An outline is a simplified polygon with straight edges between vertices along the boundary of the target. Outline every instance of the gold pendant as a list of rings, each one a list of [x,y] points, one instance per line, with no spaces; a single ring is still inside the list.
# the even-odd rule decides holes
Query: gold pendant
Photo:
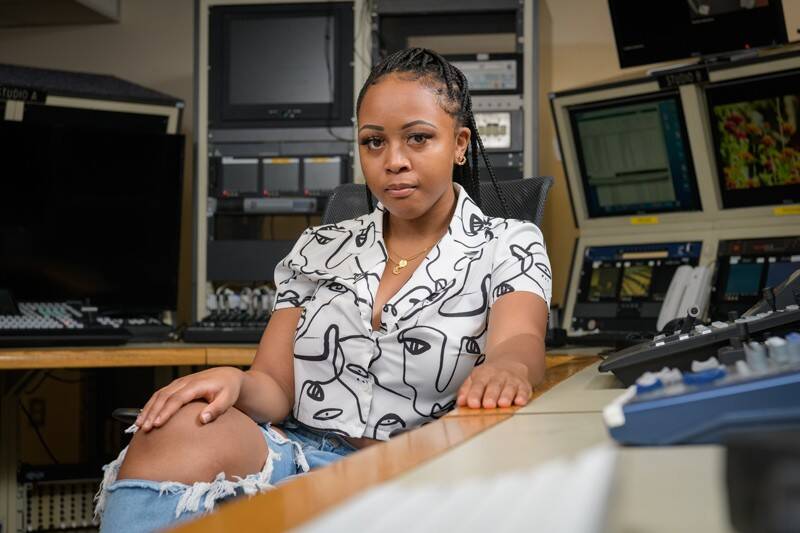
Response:
[[[400,270],[398,266],[394,266],[392,270],[393,274],[398,275],[400,272]]]
[[[406,259],[400,259],[400,261],[398,263],[398,267],[401,268],[401,269],[406,267],[408,263]]]

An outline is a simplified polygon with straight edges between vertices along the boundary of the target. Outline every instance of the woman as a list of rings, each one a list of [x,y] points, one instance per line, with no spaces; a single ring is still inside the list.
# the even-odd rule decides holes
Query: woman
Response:
[[[249,371],[218,367],[178,379],[152,395],[135,423],[138,431],[117,460],[108,465],[97,503],[104,531],[151,530],[210,509],[222,498],[265,490],[285,478],[330,463],[358,449],[441,417],[456,405],[489,408],[524,405],[544,373],[544,339],[551,280],[541,232],[530,222],[487,217],[479,210],[478,151],[484,151],[475,125],[467,83],[462,73],[437,54],[423,48],[396,52],[374,68],[362,89],[357,102],[359,156],[368,188],[380,202],[370,214],[349,221],[307,229],[275,272],[276,304]]]

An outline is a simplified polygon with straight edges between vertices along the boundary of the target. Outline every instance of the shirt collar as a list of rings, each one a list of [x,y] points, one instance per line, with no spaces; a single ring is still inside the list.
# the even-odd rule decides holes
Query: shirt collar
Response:
[[[475,203],[464,188],[459,183],[454,183],[456,195],[456,205],[446,233],[439,243],[440,248],[446,245],[449,249],[452,244],[457,248],[462,248],[466,250],[479,246],[486,241],[485,234],[491,226],[490,218],[485,215]],[[383,238],[383,228],[385,208],[382,203],[378,202],[374,210],[368,215],[376,230],[376,246],[378,242],[385,251],[385,244]]]

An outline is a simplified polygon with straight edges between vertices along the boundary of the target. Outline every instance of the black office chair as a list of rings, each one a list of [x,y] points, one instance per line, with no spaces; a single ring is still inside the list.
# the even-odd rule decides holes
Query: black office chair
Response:
[[[538,226],[542,220],[546,198],[554,180],[548,176],[501,181],[497,182],[504,195],[510,211],[510,218],[529,220]],[[367,214],[368,209],[364,184],[350,184],[339,185],[332,193],[322,220],[324,224],[333,223]],[[480,185],[482,204],[481,210],[487,215],[497,217],[505,217],[502,205],[491,182],[485,182]],[[132,424],[138,414],[138,409],[122,408],[114,410],[112,417],[126,424]]]
[[[552,177],[545,176],[531,178],[499,181],[498,185],[504,196],[510,210],[509,217],[529,221],[540,226],[548,193],[554,181]],[[323,224],[334,223],[359,216],[367,213],[368,209],[364,184],[350,184],[338,185],[331,195],[322,220]],[[502,205],[491,182],[481,182],[480,187],[482,202],[481,210],[487,215],[495,217],[505,217]]]

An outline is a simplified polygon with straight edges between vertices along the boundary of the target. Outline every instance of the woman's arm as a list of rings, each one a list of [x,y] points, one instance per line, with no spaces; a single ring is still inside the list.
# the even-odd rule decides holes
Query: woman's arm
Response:
[[[235,406],[247,414],[257,422],[280,422],[291,412],[294,400],[293,356],[295,333],[303,308],[286,308],[277,310],[273,313],[259,343],[255,358],[249,370],[245,372],[240,393]]]
[[[525,290],[507,294],[499,298],[492,307],[489,316],[486,359],[483,364],[475,368],[459,389],[456,405],[477,408],[507,407],[513,404],[524,405],[528,402],[533,387],[543,380],[545,371],[544,352],[544,341],[547,323],[548,306],[541,297]]]

